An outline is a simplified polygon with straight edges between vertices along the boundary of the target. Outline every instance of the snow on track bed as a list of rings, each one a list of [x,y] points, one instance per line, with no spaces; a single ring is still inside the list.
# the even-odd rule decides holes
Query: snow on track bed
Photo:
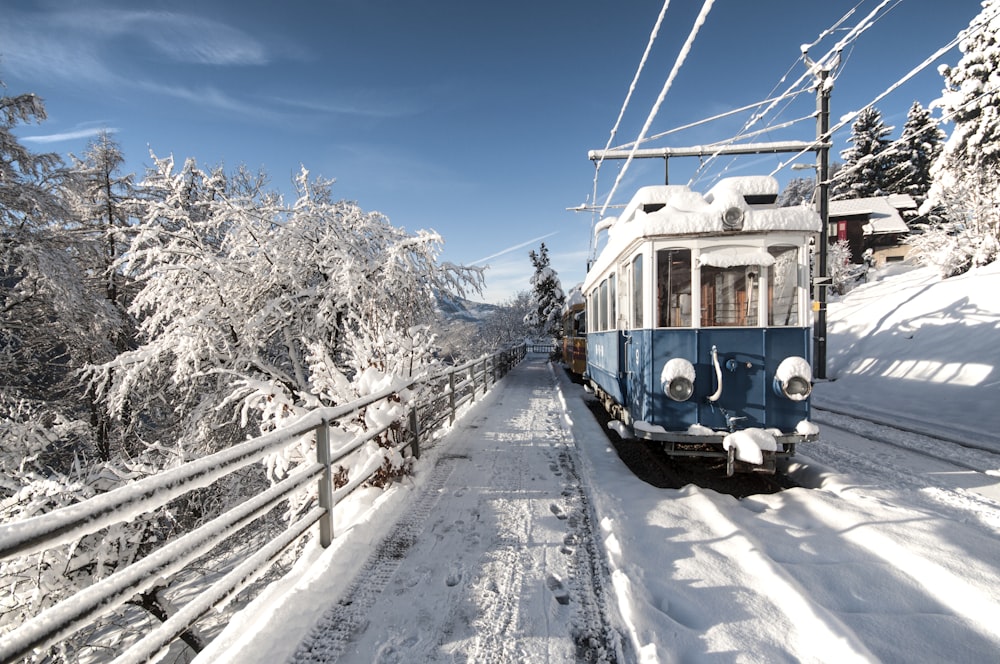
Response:
[[[803,487],[738,499],[699,487],[657,488],[642,482],[623,464],[597,423],[589,422],[582,389],[566,385],[584,477],[600,521],[620,614],[637,661],[646,662],[841,662],[994,662],[1000,643],[994,617],[1000,613],[1000,564],[996,561],[997,533],[977,520],[939,509],[929,509],[918,488],[920,472],[897,469],[907,481],[838,456],[825,467],[811,460],[834,447],[824,443],[804,446],[788,468]]]
[[[503,385],[474,408],[428,456],[438,455],[430,476],[386,539],[378,546],[346,592],[333,603],[294,654],[293,662],[488,662],[547,661],[617,662],[620,638],[608,625],[599,558],[590,525],[589,507],[576,475],[572,443],[566,431],[551,370],[545,362],[529,360],[509,374]]]
[[[1000,457],[996,452],[961,445],[861,419],[830,413],[823,413],[813,418],[821,426],[821,440],[807,449],[805,454],[815,462],[851,474],[853,482],[867,485],[869,494],[875,496],[889,492],[895,497],[905,492],[909,501],[953,519],[963,520],[973,518],[996,533],[1000,533],[1000,490],[997,479]]]

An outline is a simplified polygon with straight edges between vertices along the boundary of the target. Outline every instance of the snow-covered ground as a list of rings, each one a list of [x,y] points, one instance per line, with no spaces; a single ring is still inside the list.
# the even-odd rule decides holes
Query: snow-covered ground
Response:
[[[740,500],[697,487],[658,489],[640,482],[621,462],[584,404],[585,392],[539,358],[528,358],[425,454],[411,481],[384,493],[363,493],[339,518],[339,538],[327,551],[310,550],[297,569],[239,614],[197,662],[380,661],[899,662],[994,662],[1000,649],[1000,559],[1000,457],[818,410],[822,441],[804,449],[788,470],[804,487]],[[896,420],[983,446],[998,445],[1000,390],[1000,265],[942,282],[924,269],[888,273],[830,305],[830,380],[816,386],[815,402]]]

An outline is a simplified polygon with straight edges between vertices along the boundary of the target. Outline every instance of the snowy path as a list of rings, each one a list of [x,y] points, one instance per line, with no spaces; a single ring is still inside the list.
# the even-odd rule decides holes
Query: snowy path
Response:
[[[588,506],[576,474],[573,448],[552,369],[542,360],[524,362],[422,457],[416,485],[389,534],[374,546],[354,578],[318,617],[289,662],[415,662],[614,661],[620,640],[607,626],[600,580]],[[266,646],[276,660],[285,657],[272,644]],[[248,661],[237,654],[233,661]]]
[[[995,501],[997,475],[946,471],[923,457],[877,449],[854,434],[830,428],[790,466],[802,487],[740,500],[702,488],[658,489],[637,480],[621,461],[585,405],[586,393],[537,357],[521,364],[422,458],[412,483],[378,495],[325,552],[314,554],[288,582],[244,611],[197,661],[212,662],[519,662],[523,661],[728,662],[994,662],[1000,649],[1000,562],[1000,502]]]
[[[590,578],[589,552],[577,543],[594,539],[580,528],[589,525],[572,461],[572,452],[549,368],[539,362],[523,365],[443,442],[430,478],[392,533],[373,554],[350,590],[329,609],[293,658],[294,662],[398,662],[467,661],[471,662],[572,661],[580,654],[588,660],[587,637],[599,635],[602,625],[588,622],[597,616],[594,587],[602,584]]]

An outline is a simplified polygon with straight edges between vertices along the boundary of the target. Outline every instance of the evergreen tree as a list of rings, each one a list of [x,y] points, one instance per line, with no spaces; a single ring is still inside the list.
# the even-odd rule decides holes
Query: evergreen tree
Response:
[[[930,111],[915,100],[910,109],[900,137],[893,145],[892,149],[895,155],[894,164],[889,173],[889,193],[909,194],[919,206],[925,201],[931,185],[931,168],[941,151],[945,135],[931,116]]]
[[[551,267],[547,248],[543,241],[537,253],[533,250],[528,254],[536,271],[531,279],[532,292],[534,299],[534,308],[525,318],[525,322],[538,336],[561,338],[561,312],[566,298],[556,272]]]
[[[851,147],[841,152],[841,157],[846,161],[833,183],[831,198],[839,199],[865,198],[890,194],[890,172],[894,164],[893,153],[887,149],[890,142],[887,137],[893,129],[884,124],[881,114],[876,108],[870,106],[865,108],[859,113],[852,126]]]
[[[954,129],[932,168],[933,182],[923,210],[942,210],[947,222],[935,229],[942,237],[928,239],[936,250],[924,252],[925,258],[940,266],[944,274],[960,273],[969,267],[991,263],[1000,253],[1000,171],[1000,89],[996,74],[1000,64],[1000,0],[984,0],[981,11],[962,34],[959,46],[962,56],[956,66],[940,68],[946,86],[936,105],[941,108],[944,118],[954,122]]]
[[[815,178],[793,178],[788,182],[786,186],[782,191],[778,199],[778,203],[779,207],[787,207],[805,204],[811,204],[816,186]]]

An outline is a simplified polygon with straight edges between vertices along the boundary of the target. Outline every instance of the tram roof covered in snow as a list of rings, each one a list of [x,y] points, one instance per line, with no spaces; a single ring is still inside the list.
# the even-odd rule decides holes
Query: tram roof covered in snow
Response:
[[[778,183],[772,176],[746,176],[723,179],[705,194],[694,192],[686,185],[662,185],[641,187],[619,216],[602,220],[594,231],[608,230],[608,241],[591,270],[591,274],[598,275],[630,244],[640,238],[658,236],[757,233],[773,231],[794,231],[819,232],[822,226],[816,210],[806,206],[777,207]]]

